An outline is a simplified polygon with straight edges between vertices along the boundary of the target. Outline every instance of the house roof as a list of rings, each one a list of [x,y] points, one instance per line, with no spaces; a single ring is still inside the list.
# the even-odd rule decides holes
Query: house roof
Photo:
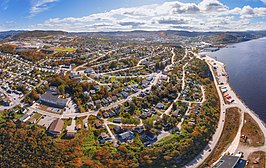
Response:
[[[54,102],[60,104],[66,105],[68,101],[67,99],[59,98],[59,95],[56,89],[55,91],[54,88],[50,88],[47,92],[42,95],[41,98],[43,100],[48,100],[52,102]]]
[[[60,119],[57,119],[53,121],[49,127],[48,131],[55,132],[61,132],[64,126],[64,121]]]
[[[128,132],[124,132],[118,135],[124,140],[128,140],[133,138],[134,137],[134,133],[130,131],[126,131]]]

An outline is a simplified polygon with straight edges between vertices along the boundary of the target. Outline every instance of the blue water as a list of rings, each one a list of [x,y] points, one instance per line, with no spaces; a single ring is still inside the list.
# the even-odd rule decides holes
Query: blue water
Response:
[[[266,123],[266,38],[263,38],[231,45],[216,52],[208,53],[209,56],[217,58],[221,62],[225,63],[227,72],[228,72],[230,84],[235,91],[250,109],[252,109],[255,113],[259,115],[262,120]]]

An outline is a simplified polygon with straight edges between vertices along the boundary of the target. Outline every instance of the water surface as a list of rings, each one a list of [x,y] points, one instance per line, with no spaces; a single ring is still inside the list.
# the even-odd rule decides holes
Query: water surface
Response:
[[[263,121],[266,122],[266,38],[263,38],[231,45],[216,52],[208,53],[209,56],[214,57],[221,62],[225,63],[227,72],[228,72],[230,84],[235,91],[250,109],[251,109],[257,114],[258,114]]]

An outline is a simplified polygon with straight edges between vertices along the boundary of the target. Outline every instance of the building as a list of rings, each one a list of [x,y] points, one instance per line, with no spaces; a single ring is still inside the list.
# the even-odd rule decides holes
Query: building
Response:
[[[19,120],[23,122],[25,122],[29,119],[30,119],[31,116],[27,114],[26,114],[19,119]]]
[[[60,98],[60,96],[56,87],[50,87],[48,91],[41,96],[39,100],[40,100],[40,103],[50,106],[52,106],[58,108],[62,108],[66,107],[67,103],[68,103],[69,99]]]
[[[3,105],[6,106],[12,106],[13,104],[13,103],[10,99],[6,97],[7,98],[3,98]]]
[[[124,130],[119,126],[115,126],[113,129],[116,134],[120,134],[124,132]]]
[[[54,135],[58,135],[61,134],[64,126],[64,121],[60,119],[55,119],[57,120],[54,120],[51,124],[48,129],[48,132]]]
[[[74,138],[77,132],[76,130],[67,130],[66,137],[70,138]]]
[[[243,167],[244,168],[245,166],[246,165],[241,163],[243,162],[244,163],[240,158],[240,156],[234,156],[228,155],[224,155],[219,161],[219,162],[215,164],[213,168],[239,168]]]
[[[93,73],[94,72],[93,68],[87,68],[84,72],[84,73],[89,74]]]
[[[146,131],[141,137],[141,139],[153,142],[156,142],[157,140],[157,136],[151,132],[150,131]]]
[[[39,51],[45,54],[53,54],[54,52],[54,50],[50,49],[42,49]]]
[[[72,119],[71,125],[66,127],[67,133],[66,132],[66,137],[73,138],[74,138],[77,132],[75,129],[76,121],[77,120]]]
[[[134,133],[131,131],[128,131],[118,134],[119,140],[122,141],[132,140],[134,137]]]
[[[96,120],[94,124],[96,129],[102,128],[103,127],[100,121],[98,119],[97,122]]]
[[[159,103],[155,106],[159,109],[164,109],[164,104],[160,103]]]
[[[122,123],[122,119],[120,118],[114,118],[113,122],[116,123]]]
[[[101,133],[101,134],[98,139],[98,140],[100,144],[104,144],[106,142],[110,142],[113,140],[105,133]]]

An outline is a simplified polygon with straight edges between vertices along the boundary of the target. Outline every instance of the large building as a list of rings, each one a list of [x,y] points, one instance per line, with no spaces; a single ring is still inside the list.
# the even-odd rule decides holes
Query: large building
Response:
[[[50,87],[49,90],[40,97],[40,103],[50,106],[56,107],[58,108],[62,108],[66,107],[67,103],[68,103],[69,99],[60,98],[60,96],[56,87]]]
[[[57,120],[54,120],[51,124],[48,129],[48,132],[54,135],[58,135],[61,134],[64,126],[64,121],[60,119],[55,119]]]
[[[245,161],[243,160],[241,160],[241,156],[235,155],[237,156],[225,155],[224,155],[213,167],[214,168],[244,168],[245,166]]]

